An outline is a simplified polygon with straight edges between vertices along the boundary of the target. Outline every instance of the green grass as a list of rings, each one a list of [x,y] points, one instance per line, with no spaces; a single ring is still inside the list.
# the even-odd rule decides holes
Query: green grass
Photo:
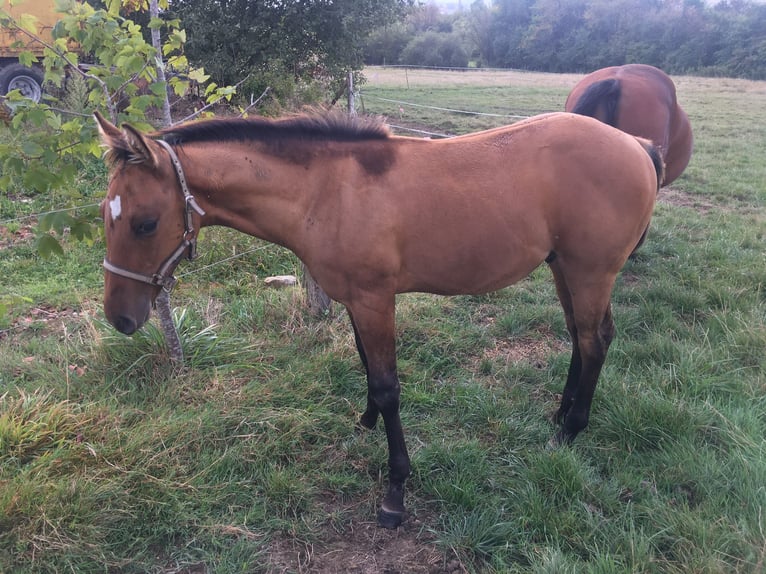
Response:
[[[156,322],[131,338],[119,335],[104,322],[101,303],[103,243],[87,246],[67,239],[64,258],[39,259],[29,237],[1,235],[2,294],[16,295],[0,333],[0,572],[340,572],[623,573],[756,573],[766,569],[766,216],[766,111],[762,105],[764,83],[678,77],[679,96],[695,128],[696,152],[686,173],[660,196],[648,241],[619,277],[613,297],[617,333],[596,392],[590,426],[570,448],[546,449],[553,427],[547,417],[555,408],[568,365],[569,341],[548,271],[543,267],[516,286],[486,296],[445,298],[416,294],[399,297],[397,323],[403,421],[413,464],[406,499],[410,518],[396,533],[376,529],[373,519],[387,479],[383,429],[362,432],[354,425],[366,402],[364,375],[342,310],[318,321],[306,311],[299,290],[268,290],[261,281],[267,275],[297,272],[300,262],[290,253],[228,230],[207,229],[200,243],[202,259],[179,268],[180,283],[172,298],[187,363],[183,369],[171,364]],[[389,114],[392,123],[459,133],[503,122],[500,118],[467,116],[417,108],[413,116],[377,106],[372,96],[450,108],[510,114],[558,109],[577,77],[535,74],[444,73],[374,69],[363,89],[367,112]],[[35,197],[32,204],[2,203],[3,217],[32,213],[47,202]],[[94,190],[106,184],[90,173]]]

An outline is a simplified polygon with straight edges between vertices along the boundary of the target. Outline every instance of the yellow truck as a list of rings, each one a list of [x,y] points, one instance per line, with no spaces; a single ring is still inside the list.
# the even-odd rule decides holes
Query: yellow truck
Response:
[[[43,45],[30,39],[25,33],[12,27],[0,26],[0,95],[4,95],[13,90],[19,90],[22,95],[39,103],[42,96],[43,72],[41,68],[37,66],[27,67],[19,62],[19,54],[24,51],[29,51],[39,57],[43,56]],[[52,28],[61,16],[54,11],[54,0],[25,0],[21,2],[8,0],[0,0],[0,10],[18,22],[22,14],[27,14],[35,17],[37,28],[37,36],[47,42],[52,41]]]

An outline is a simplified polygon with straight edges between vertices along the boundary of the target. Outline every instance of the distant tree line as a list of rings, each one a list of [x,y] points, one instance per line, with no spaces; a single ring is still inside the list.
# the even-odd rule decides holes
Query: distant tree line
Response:
[[[187,32],[185,54],[193,65],[203,67],[217,85],[236,85],[241,96],[258,95],[269,85],[274,100],[287,105],[337,98],[342,93],[348,72],[360,71],[365,64],[399,64],[454,67],[477,66],[582,73],[610,65],[637,62],[655,65],[668,72],[766,79],[766,3],[759,0],[491,0],[463,0],[464,10],[446,15],[431,0],[171,0],[163,18],[179,18]]]
[[[602,67],[632,62],[652,64],[668,72],[766,79],[766,4],[747,0],[724,0],[714,3],[697,0],[493,0],[490,4],[477,0],[466,11],[443,15],[435,4],[427,4],[414,8],[404,20],[375,29],[365,44],[365,63],[370,64],[401,64],[457,67],[470,65],[554,72],[585,72]]]

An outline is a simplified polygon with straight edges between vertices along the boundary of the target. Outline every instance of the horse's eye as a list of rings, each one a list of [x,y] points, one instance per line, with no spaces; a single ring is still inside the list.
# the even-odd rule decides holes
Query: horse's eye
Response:
[[[145,220],[140,222],[134,226],[134,230],[135,234],[139,236],[143,236],[151,234],[156,231],[157,227],[157,221],[155,218],[150,220]]]

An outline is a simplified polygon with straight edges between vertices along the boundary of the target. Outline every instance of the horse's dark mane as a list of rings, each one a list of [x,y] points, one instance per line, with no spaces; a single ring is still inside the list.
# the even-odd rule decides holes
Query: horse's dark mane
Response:
[[[270,143],[287,139],[299,140],[350,141],[379,140],[388,138],[390,133],[387,127],[378,119],[352,117],[341,113],[298,115],[281,119],[253,118],[225,118],[190,122],[161,130],[154,135],[174,145],[196,143],[242,141],[259,141]]]

